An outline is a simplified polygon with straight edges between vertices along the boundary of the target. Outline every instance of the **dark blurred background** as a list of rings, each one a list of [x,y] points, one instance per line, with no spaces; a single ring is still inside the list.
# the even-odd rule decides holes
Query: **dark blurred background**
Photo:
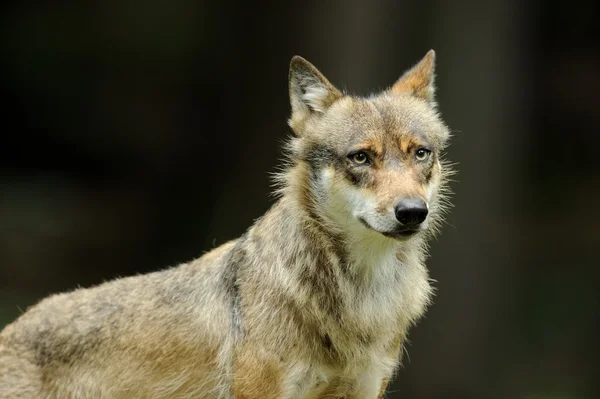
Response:
[[[241,234],[272,202],[269,174],[279,162],[281,141],[289,134],[287,76],[290,58],[297,53],[312,61],[334,83],[359,95],[387,87],[431,48],[437,51],[438,96],[441,112],[455,135],[447,157],[459,163],[453,209],[443,235],[433,244],[429,266],[438,290],[434,306],[411,334],[410,356],[390,391],[389,398],[482,398],[577,399],[600,398],[599,228],[600,166],[596,159],[600,141],[600,98],[599,3],[594,1],[356,1],[283,1],[260,5],[246,1],[199,2],[123,1],[31,1],[4,3],[0,17],[1,47],[2,131],[0,149],[0,327],[17,317],[21,311],[50,293],[96,284],[111,278],[161,269],[197,257],[207,250]]]

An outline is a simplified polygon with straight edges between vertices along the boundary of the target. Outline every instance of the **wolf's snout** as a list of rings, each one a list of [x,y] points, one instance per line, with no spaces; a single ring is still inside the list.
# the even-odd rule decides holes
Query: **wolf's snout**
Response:
[[[428,212],[427,204],[421,199],[416,199],[412,198],[410,199],[404,199],[398,202],[394,208],[396,219],[404,225],[413,227],[419,225],[426,219]]]

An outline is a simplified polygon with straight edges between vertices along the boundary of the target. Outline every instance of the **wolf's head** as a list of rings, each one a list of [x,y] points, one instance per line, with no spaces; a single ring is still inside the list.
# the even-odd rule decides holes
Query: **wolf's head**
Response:
[[[449,131],[438,115],[434,98],[434,70],[435,54],[432,49],[420,62],[407,72],[389,90],[364,98],[348,95],[335,88],[311,63],[296,55],[290,64],[289,85],[292,113],[289,123],[296,135],[290,142],[289,151],[293,166],[283,179],[284,189],[294,192],[311,213],[325,223],[349,234],[385,236],[400,240],[406,240],[435,229],[441,219],[445,178],[448,173],[441,159],[443,150],[449,138]]]

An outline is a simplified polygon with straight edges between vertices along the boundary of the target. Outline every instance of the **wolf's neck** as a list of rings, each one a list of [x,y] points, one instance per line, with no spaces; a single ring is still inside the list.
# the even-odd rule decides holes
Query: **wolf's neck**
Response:
[[[397,272],[399,262],[407,262],[418,257],[420,245],[415,243],[401,242],[384,236],[376,232],[365,229],[357,224],[346,224],[347,230],[318,213],[318,209],[306,207],[306,203],[302,203],[293,197],[284,196],[274,207],[259,229],[266,234],[268,228],[276,241],[280,259],[294,268],[303,269],[303,273],[321,273],[323,269],[332,269],[333,273],[340,272],[340,278],[350,277],[354,282],[367,284],[374,279],[390,277]]]
[[[330,219],[313,203],[309,192],[289,189],[282,191],[282,197],[250,230],[239,243],[238,247],[245,252],[242,275],[250,277],[267,292],[284,292],[294,299],[294,305],[317,321],[330,320],[332,326],[338,326],[340,317],[357,328],[396,319],[399,309],[406,308],[408,319],[412,320],[422,313],[430,291],[423,259],[424,246],[418,237],[402,242],[385,237],[374,231],[356,228],[358,224],[340,223]],[[379,300],[387,305],[378,307]]]

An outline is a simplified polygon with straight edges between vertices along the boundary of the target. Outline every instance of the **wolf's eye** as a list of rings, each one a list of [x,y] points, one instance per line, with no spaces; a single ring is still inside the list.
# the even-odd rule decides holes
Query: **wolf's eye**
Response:
[[[424,161],[428,159],[431,153],[432,152],[428,150],[423,148],[421,148],[416,151],[415,156],[418,161]]]
[[[368,157],[366,153],[364,152],[358,152],[351,155],[351,158],[355,163],[360,164],[364,164],[368,163]]]

